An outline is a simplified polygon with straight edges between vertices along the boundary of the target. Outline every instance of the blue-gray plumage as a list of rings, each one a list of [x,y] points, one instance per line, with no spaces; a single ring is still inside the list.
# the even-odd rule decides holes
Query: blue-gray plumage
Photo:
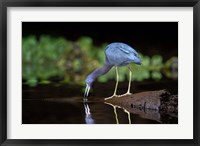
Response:
[[[116,96],[116,92],[118,84],[118,72],[117,67],[124,66],[125,66],[131,63],[132,62],[136,64],[141,64],[141,60],[138,54],[133,48],[126,44],[122,43],[119,43],[115,42],[117,43],[112,43],[107,46],[105,50],[105,58],[106,58],[104,66],[100,68],[96,69],[91,73],[88,75],[85,81],[86,83],[86,88],[84,96],[84,100],[88,100],[87,99],[89,92],[90,89],[93,83],[96,79],[98,77],[105,74],[114,66],[116,67],[116,73],[117,77],[116,78],[117,80],[115,88],[115,91],[112,97],[115,96]],[[130,72],[129,85],[127,93],[130,94],[131,75],[131,70]]]
[[[105,50],[106,62],[106,63],[111,65],[118,66],[123,66],[127,65],[132,62],[136,63],[137,64],[141,64],[141,60],[137,52],[131,47],[126,44],[122,43],[111,43],[110,46],[109,44]]]

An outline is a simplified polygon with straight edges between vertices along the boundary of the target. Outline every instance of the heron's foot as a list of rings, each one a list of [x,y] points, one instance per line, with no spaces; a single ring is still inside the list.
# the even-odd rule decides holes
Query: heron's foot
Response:
[[[127,96],[128,95],[132,95],[132,93],[128,92],[119,96],[120,97]]]
[[[106,100],[110,99],[114,97],[118,97],[118,95],[113,95],[111,96],[103,99]]]

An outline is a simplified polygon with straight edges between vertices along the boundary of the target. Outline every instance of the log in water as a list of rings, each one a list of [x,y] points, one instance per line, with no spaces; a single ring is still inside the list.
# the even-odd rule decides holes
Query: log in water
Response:
[[[157,91],[150,91],[142,92],[134,94],[124,95],[118,97],[114,97],[110,99],[106,100],[106,103],[111,104],[115,106],[121,107],[129,112],[136,114],[138,114],[142,117],[144,118],[151,119],[162,122],[167,123],[168,123],[170,117],[171,120],[177,119],[178,115],[178,96],[176,95],[171,95],[170,92],[169,92],[165,90],[159,90]]]

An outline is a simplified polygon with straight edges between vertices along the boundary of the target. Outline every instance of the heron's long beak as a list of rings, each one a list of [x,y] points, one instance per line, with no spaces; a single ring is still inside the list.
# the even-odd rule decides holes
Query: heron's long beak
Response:
[[[87,101],[87,98],[90,90],[90,86],[87,84],[86,83],[86,87],[84,95],[84,100]]]

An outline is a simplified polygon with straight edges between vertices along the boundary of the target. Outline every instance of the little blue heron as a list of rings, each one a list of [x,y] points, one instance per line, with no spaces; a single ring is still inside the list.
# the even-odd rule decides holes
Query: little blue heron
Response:
[[[119,79],[118,71],[118,67],[123,66],[125,66],[131,63],[132,62],[136,64],[141,64],[141,60],[138,54],[133,48],[128,45],[124,43],[123,43],[115,42],[117,43],[112,43],[107,46],[105,50],[105,58],[106,58],[104,66],[100,68],[95,69],[93,72],[88,75],[85,81],[86,83],[86,87],[84,96],[84,100],[87,101],[87,98],[91,87],[96,78],[107,73],[114,65],[116,69],[116,83],[114,92],[113,96],[109,97],[110,98],[105,98],[105,100],[111,98],[118,95],[116,95],[116,94],[118,83],[118,77]],[[130,94],[131,78],[132,73],[129,67],[129,81],[128,90],[126,94]]]

